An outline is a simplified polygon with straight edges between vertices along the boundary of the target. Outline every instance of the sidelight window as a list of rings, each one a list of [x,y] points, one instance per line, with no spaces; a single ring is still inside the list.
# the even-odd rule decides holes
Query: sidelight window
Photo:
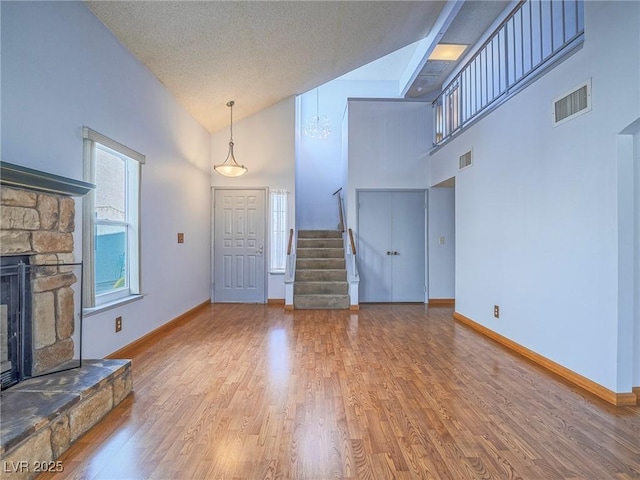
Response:
[[[273,273],[284,273],[285,269],[286,255],[286,246],[288,237],[287,228],[287,208],[288,192],[285,190],[271,190],[271,241],[270,270]]]

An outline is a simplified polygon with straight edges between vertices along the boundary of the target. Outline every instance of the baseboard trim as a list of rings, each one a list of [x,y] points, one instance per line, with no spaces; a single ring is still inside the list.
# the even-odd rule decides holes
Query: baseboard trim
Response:
[[[359,304],[355,304],[357,305],[350,305],[350,310],[353,311],[359,311]]]
[[[283,298],[270,298],[267,300],[267,304],[270,305],[284,305],[285,303],[285,299]]]
[[[633,386],[632,391],[636,396],[636,404],[640,405],[640,387],[634,387]]]
[[[162,335],[178,327],[183,322],[189,319],[211,304],[211,300],[208,299],[171,320],[136,340],[128,344],[122,348],[106,356],[107,359],[116,359],[131,358],[134,352],[144,344],[151,342],[155,340]]]
[[[428,305],[431,306],[451,306],[449,307],[455,306],[455,299],[453,298],[431,298],[429,299],[428,300]]]
[[[630,392],[628,393],[615,393],[616,399],[615,406],[634,406],[638,404],[638,398],[639,398],[635,392]]]
[[[294,305],[285,304],[284,306],[284,310],[291,311],[295,310],[294,309]]]
[[[462,323],[493,340],[505,347],[517,353],[557,375],[569,382],[616,406],[625,406],[636,405],[638,397],[636,391],[627,393],[616,393],[597,383],[551,360],[511,340],[488,328],[455,311],[452,317]]]

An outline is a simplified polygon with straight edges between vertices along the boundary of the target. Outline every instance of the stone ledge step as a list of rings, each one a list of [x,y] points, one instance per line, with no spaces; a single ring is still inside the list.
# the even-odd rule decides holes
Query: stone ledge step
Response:
[[[349,309],[350,307],[349,295],[294,295],[294,309]]]
[[[31,465],[44,459],[54,460],[125,398],[131,392],[133,383],[131,364],[131,360],[82,360],[82,367],[26,380],[2,392],[2,408],[0,412],[0,421],[2,428],[0,451],[0,462],[13,462],[17,466],[19,461],[29,461]],[[31,479],[34,475],[32,471],[27,477]],[[59,432],[62,427],[66,432]]]

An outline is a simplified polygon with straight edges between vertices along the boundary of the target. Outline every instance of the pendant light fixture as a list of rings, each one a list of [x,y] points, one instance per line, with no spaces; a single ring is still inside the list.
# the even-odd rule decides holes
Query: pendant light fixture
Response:
[[[230,132],[229,151],[225,161],[221,164],[215,165],[214,168],[218,173],[228,177],[237,177],[244,174],[249,170],[243,165],[239,165],[235,159],[233,149],[234,145],[233,138],[233,107],[235,103],[234,101],[229,101],[226,105],[231,108],[230,120]]]
[[[331,125],[327,116],[325,115],[319,116],[319,89],[316,87],[316,114],[311,116],[305,123],[303,127],[303,133],[307,136],[314,138],[325,139],[329,137],[332,131]]]

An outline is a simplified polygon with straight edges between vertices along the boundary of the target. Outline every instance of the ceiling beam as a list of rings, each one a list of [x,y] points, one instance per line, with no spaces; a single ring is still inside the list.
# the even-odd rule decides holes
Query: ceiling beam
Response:
[[[420,41],[419,45],[404,71],[401,75],[399,81],[399,95],[404,98],[424,66],[435,47],[446,32],[465,2],[458,0],[448,0],[429,33],[425,38]]]

